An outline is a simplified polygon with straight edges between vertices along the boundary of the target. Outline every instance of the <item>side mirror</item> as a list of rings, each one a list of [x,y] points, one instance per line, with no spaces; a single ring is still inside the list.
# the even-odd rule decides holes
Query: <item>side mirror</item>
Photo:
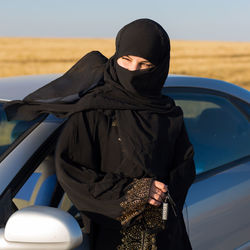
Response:
[[[80,245],[83,238],[81,229],[73,216],[57,208],[41,206],[31,206],[20,210],[11,215],[11,216],[7,222],[5,229],[0,229],[0,249],[30,249],[34,250],[43,249],[58,249],[62,250],[67,249],[73,249]]]

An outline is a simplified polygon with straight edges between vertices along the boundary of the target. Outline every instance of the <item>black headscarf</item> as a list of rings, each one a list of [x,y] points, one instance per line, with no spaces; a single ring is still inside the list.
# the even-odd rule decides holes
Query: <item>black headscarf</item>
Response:
[[[110,81],[110,76],[115,81],[119,83],[123,88],[136,95],[139,95],[147,97],[154,97],[158,98],[161,94],[161,90],[169,72],[170,44],[169,38],[165,30],[157,23],[148,19],[139,19],[123,27],[119,32],[116,38],[116,53],[109,61],[107,71],[108,69],[109,74],[105,74],[106,81]],[[131,71],[123,68],[117,63],[117,59],[123,56],[127,56],[129,55],[137,56],[146,59],[154,65],[154,67],[148,69]]]

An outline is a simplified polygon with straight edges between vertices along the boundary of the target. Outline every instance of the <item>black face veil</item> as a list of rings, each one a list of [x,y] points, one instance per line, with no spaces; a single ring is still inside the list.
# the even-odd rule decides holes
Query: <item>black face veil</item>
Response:
[[[169,72],[170,48],[170,43],[169,38],[165,30],[157,23],[149,19],[139,19],[123,27],[119,32],[116,38],[116,52],[110,61],[110,69],[111,77],[125,89],[134,94],[149,97],[161,96],[161,90]],[[122,67],[117,63],[117,59],[123,56],[127,56],[128,55],[137,56],[146,59],[152,63],[154,67],[149,69],[130,71]]]

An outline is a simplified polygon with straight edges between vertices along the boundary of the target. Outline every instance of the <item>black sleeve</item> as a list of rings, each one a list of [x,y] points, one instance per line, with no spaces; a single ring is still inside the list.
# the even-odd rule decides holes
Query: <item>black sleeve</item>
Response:
[[[63,129],[58,141],[56,151],[56,169],[59,182],[68,195],[70,199],[80,212],[81,211],[104,215],[110,218],[120,220],[120,216],[124,213],[121,204],[126,198],[126,190],[129,189],[134,182],[138,183],[138,180],[111,173],[105,173],[100,171],[100,155],[94,137],[96,126],[95,118],[91,112],[89,116],[84,113],[77,113],[70,117]],[[144,206],[147,201],[148,200],[144,199]]]
[[[173,167],[170,173],[170,176],[168,184],[169,192],[173,199],[176,205],[178,213],[181,213],[183,208],[187,193],[189,188],[193,182],[196,174],[195,171],[195,167],[193,159],[194,154],[193,147],[189,140],[183,120],[180,133],[176,141],[175,146],[174,156]]]
[[[65,125],[57,143],[56,154],[56,167],[58,179],[61,185],[68,195],[70,199],[80,212],[82,211],[101,214],[110,218],[117,219],[121,214],[122,209],[120,205],[124,198],[124,190],[128,184],[132,182],[132,178],[127,178],[111,173],[104,173],[100,171],[100,166],[99,161],[100,155],[97,149],[94,136],[95,132],[95,123],[94,116],[86,116],[85,113],[76,113],[69,118]]]

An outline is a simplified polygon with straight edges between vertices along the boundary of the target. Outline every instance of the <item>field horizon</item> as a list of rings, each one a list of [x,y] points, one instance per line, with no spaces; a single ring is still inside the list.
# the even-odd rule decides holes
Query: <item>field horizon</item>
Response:
[[[111,38],[43,38],[21,37],[0,37],[0,77],[41,74],[58,73],[66,72],[70,68],[83,56],[87,53],[93,50],[98,50],[107,57],[111,57],[115,51],[115,41]],[[199,41],[181,40],[173,40],[171,43],[171,55],[170,74],[192,75],[196,76],[213,78],[230,82],[247,89],[250,90],[250,42]]]

